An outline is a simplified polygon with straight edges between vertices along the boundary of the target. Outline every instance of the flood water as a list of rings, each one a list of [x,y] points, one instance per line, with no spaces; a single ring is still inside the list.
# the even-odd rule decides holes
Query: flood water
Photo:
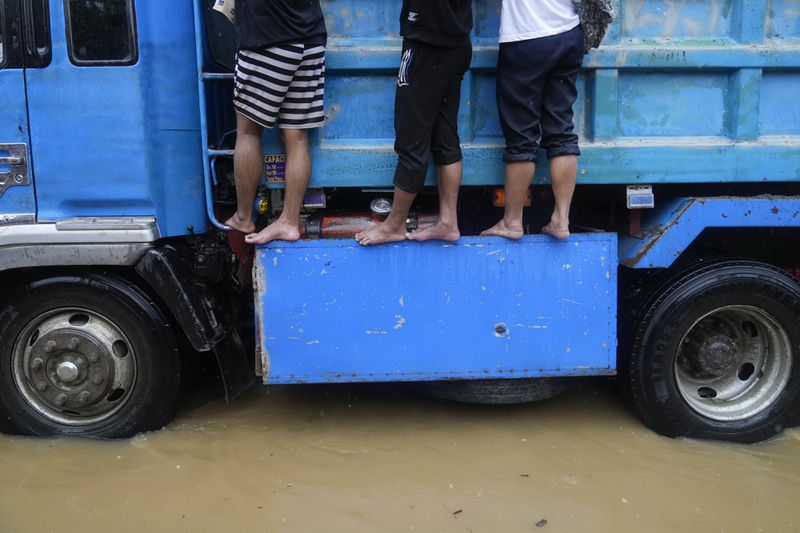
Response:
[[[0,436],[0,530],[7,531],[258,531],[727,531],[789,531],[800,528],[800,430],[790,430],[773,442],[750,446],[667,439],[650,432],[628,413],[610,381],[585,379],[557,398],[536,404],[510,407],[468,406],[430,399],[398,386],[334,386],[256,387],[228,408],[220,398],[191,397],[166,430],[122,441],[46,440]]]

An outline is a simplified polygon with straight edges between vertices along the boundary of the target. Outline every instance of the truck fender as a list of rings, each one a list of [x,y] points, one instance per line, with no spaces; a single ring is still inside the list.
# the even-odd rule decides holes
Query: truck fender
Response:
[[[187,260],[187,255],[173,245],[167,244],[150,249],[140,260],[135,267],[138,274],[159,296],[184,333],[194,349],[201,352],[214,351],[222,377],[227,401],[232,401],[256,381],[255,372],[237,330],[230,324],[226,324],[223,308],[214,295],[205,285],[197,281]]]

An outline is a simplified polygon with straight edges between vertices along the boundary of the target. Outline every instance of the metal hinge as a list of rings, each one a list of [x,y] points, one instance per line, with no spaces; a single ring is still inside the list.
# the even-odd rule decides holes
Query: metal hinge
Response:
[[[27,160],[27,145],[23,143],[15,143],[13,144],[0,144],[0,195],[1,197],[7,188],[14,186],[24,186],[30,184]],[[3,171],[1,167],[10,166],[9,170]]]

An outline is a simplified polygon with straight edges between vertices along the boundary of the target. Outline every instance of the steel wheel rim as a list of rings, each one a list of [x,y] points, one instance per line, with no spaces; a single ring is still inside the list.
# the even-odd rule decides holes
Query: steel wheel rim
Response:
[[[683,399],[698,414],[717,421],[730,422],[744,420],[755,416],[774,405],[788,384],[793,364],[792,344],[785,329],[777,320],[762,309],[753,306],[733,305],[718,308],[704,315],[689,328],[679,344],[674,364],[676,384]]]
[[[37,413],[53,422],[71,426],[86,426],[108,419],[120,410],[130,398],[136,378],[136,356],[132,344],[119,327],[102,314],[83,308],[62,308],[42,313],[27,324],[15,341],[12,354],[12,367],[15,384],[28,403]]]

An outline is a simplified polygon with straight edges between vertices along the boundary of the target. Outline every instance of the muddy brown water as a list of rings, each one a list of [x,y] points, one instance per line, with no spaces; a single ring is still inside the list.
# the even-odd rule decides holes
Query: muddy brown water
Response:
[[[45,440],[0,436],[0,531],[402,531],[792,531],[800,528],[800,431],[795,429],[768,443],[750,446],[667,439],[650,432],[628,413],[610,381],[585,379],[558,398],[536,404],[510,407],[469,406],[434,400],[396,386],[341,386],[255,387],[229,408],[221,399],[190,399],[165,430],[122,441]]]

